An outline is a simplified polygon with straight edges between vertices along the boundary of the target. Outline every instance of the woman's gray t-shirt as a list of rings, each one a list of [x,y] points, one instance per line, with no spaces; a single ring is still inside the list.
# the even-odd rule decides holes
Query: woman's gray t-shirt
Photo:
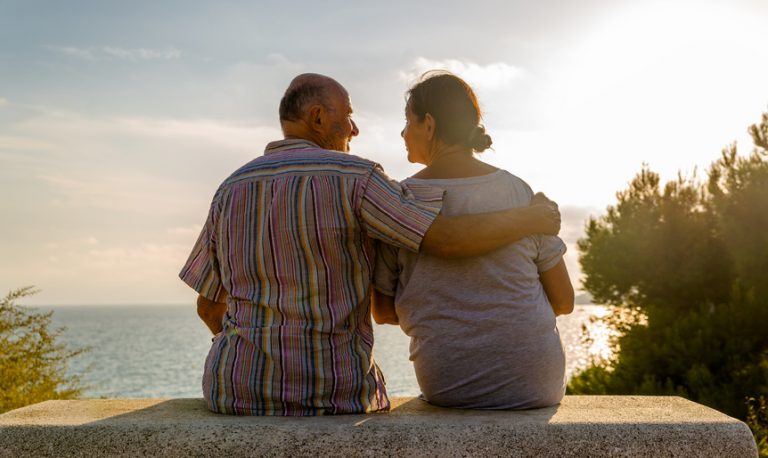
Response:
[[[559,403],[564,393],[565,358],[554,315],[539,278],[539,273],[551,269],[560,261],[565,251],[565,244],[556,236],[531,236],[486,255],[462,259],[445,259],[382,245],[378,253],[374,279],[375,289],[394,298],[401,328],[411,338],[410,355],[423,396],[434,404],[454,407],[516,409],[540,407]],[[502,169],[487,175],[457,179],[406,179],[407,184],[432,186],[444,189],[443,213],[449,216],[493,211],[530,205],[533,194],[530,187],[519,178]],[[416,194],[419,186],[412,186]]]

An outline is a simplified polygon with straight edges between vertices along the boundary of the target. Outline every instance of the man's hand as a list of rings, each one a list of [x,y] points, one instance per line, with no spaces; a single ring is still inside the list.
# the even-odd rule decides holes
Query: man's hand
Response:
[[[200,318],[206,325],[210,329],[213,334],[217,334],[223,330],[222,320],[227,310],[227,304],[224,302],[214,302],[199,294],[197,301],[197,311]],[[226,295],[223,299],[219,300],[226,300]]]
[[[545,194],[541,192],[536,192],[538,193],[535,193],[531,200],[530,205],[549,204],[551,204],[557,207],[557,204],[553,201],[548,198]]]
[[[382,293],[377,290],[373,289],[371,297],[371,309],[374,320],[377,324],[390,324],[395,325],[399,324],[399,320],[394,302],[394,297],[389,296]]]
[[[558,235],[561,225],[561,219],[558,205],[540,192],[535,194],[531,200],[529,209],[531,210],[534,224],[537,229],[535,232],[547,235]]]

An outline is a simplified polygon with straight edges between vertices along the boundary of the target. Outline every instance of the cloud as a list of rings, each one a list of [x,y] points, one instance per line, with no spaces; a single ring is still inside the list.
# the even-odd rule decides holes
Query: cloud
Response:
[[[212,143],[223,147],[242,150],[252,150],[255,145],[261,145],[261,138],[278,138],[281,134],[277,128],[263,127],[223,121],[202,119],[194,120],[185,120],[166,118],[135,117],[112,119],[115,128],[140,135],[174,138],[184,138],[192,140]]]
[[[85,254],[85,268],[96,269],[106,268],[116,270],[115,274],[120,274],[130,271],[134,272],[138,270],[151,270],[155,272],[160,272],[164,270],[170,270],[172,275],[181,266],[191,247],[186,245],[175,244],[144,243],[138,246],[125,246],[117,245],[104,248],[87,250]],[[140,278],[145,278],[140,274],[135,274]],[[118,279],[119,275],[113,276]]]
[[[86,60],[128,60],[132,61],[149,60],[166,60],[177,59],[183,56],[183,52],[175,47],[171,46],[164,48],[153,49],[149,48],[124,48],[112,46],[102,46],[98,47],[49,47],[49,49],[60,53],[66,56]]]
[[[514,80],[523,76],[525,72],[522,68],[516,67],[503,62],[496,62],[485,65],[481,65],[474,62],[457,60],[458,59],[433,60],[423,57],[419,57],[413,63],[410,69],[406,71],[401,71],[399,75],[402,80],[410,84],[417,80],[425,71],[438,69],[447,70],[463,78],[476,89],[494,90],[502,88]]]
[[[136,60],[149,60],[160,59],[165,60],[181,58],[182,52],[178,49],[174,47],[170,47],[163,49],[147,49],[143,48],[131,49],[112,47],[102,47],[101,50],[104,54],[121,59]]]
[[[36,139],[31,136],[27,137],[21,136],[15,136],[1,135],[0,133],[0,151],[5,150],[36,150],[52,148],[54,145],[50,143]]]
[[[62,47],[61,47],[51,47],[49,48],[66,56],[71,57],[77,58],[85,60],[95,60],[96,58],[94,52],[91,48]]]
[[[46,249],[41,251],[35,266],[25,266],[27,271],[35,267],[35,281],[48,295],[47,301],[63,303],[85,303],[108,304],[119,302],[154,303],[163,302],[183,302],[187,288],[176,277],[188,256],[193,243],[171,243],[153,240],[142,243],[128,243],[117,241],[99,247],[76,241],[63,243],[55,250]],[[0,273],[13,280],[20,274],[4,266],[0,266]],[[46,296],[37,300],[45,302]],[[82,294],[84,290],[89,294]]]
[[[53,218],[68,218],[78,221],[100,211],[108,211],[117,222],[132,223],[139,214],[158,221],[157,231],[164,233],[167,228],[186,226],[203,219],[207,212],[210,199],[219,183],[238,167],[259,154],[266,143],[281,136],[278,128],[225,120],[151,117],[101,117],[45,108],[40,108],[33,116],[0,126],[0,174],[7,179],[0,183],[0,195],[35,195],[28,198],[39,206],[38,219]],[[198,232],[198,228],[193,231],[165,235],[193,243]],[[19,200],[11,199],[4,202],[3,207],[22,213],[26,212]],[[103,243],[104,237],[94,234]]]
[[[561,231],[559,235],[567,244],[576,244],[577,240],[585,237],[585,227],[587,220],[591,217],[596,217],[604,213],[596,207],[589,207],[569,205],[560,207],[562,223],[561,227]]]
[[[187,247],[192,247],[199,236],[203,225],[197,224],[187,226],[179,226],[166,229],[166,234],[171,237],[172,241],[176,243],[179,243]],[[201,217],[205,215],[198,215]]]
[[[278,126],[261,126],[243,122],[209,119],[183,119],[168,117],[103,117],[89,116],[85,114],[44,108],[39,111],[37,115],[0,129],[0,148],[17,149],[36,149],[48,151],[76,151],[99,150],[102,155],[107,144],[116,148],[126,142],[167,140],[174,142],[178,147],[182,141],[185,147],[191,144],[199,146],[218,147],[217,151],[251,152],[272,140],[281,136]]]
[[[0,107],[8,105],[9,103],[8,99],[4,98],[5,97],[0,97]]]
[[[583,290],[583,286],[584,276],[578,261],[579,257],[579,252],[577,244],[578,240],[585,237],[585,224],[589,217],[602,214],[597,208],[580,206],[566,205],[560,208],[562,221],[561,229],[559,236],[566,245],[567,251],[564,259],[572,281],[576,289],[580,291]]]
[[[47,174],[41,174],[36,177],[38,181],[51,189],[50,207],[52,211],[80,212],[92,209],[118,211],[124,214],[139,214],[157,217],[171,215],[175,217],[185,216],[202,205],[200,197],[195,195],[193,184],[155,176],[137,171],[104,170],[97,174],[85,171],[66,170],[62,172],[51,171]],[[85,240],[90,244],[99,243],[94,237]]]
[[[177,279],[178,272],[188,257],[196,237],[181,237],[166,233],[156,225],[132,224],[129,231],[120,231],[113,225],[89,225],[80,228],[73,220],[56,225],[62,230],[52,231],[27,239],[0,242],[0,252],[15,262],[0,263],[0,287],[8,289],[19,285],[34,284],[44,291],[30,302],[40,304],[63,303],[84,304],[143,303],[175,303],[187,301],[194,293]],[[30,227],[27,232],[35,232]]]

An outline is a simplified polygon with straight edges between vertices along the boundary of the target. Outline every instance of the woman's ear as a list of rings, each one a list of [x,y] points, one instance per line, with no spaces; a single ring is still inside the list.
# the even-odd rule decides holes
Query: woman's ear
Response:
[[[434,117],[430,113],[426,113],[424,122],[428,141],[432,141],[435,135],[436,125]]]

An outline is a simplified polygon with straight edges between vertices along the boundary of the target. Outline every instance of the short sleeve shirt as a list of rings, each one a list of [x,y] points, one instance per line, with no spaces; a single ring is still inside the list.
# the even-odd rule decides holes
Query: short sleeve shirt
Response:
[[[205,225],[179,277],[205,298],[221,301],[226,297],[228,309],[224,319],[224,332],[214,339],[204,373],[204,394],[212,410],[225,413],[260,415],[316,415],[330,413],[358,413],[389,409],[383,378],[372,355],[373,336],[370,318],[370,292],[376,240],[411,251],[418,251],[422,238],[440,210],[442,191],[437,189],[418,190],[424,201],[416,201],[410,188],[390,179],[376,163],[353,155],[325,150],[306,140],[284,140],[268,144],[265,154],[240,168],[220,186],[213,199]]]
[[[374,277],[376,290],[395,298],[395,306],[401,328],[411,338],[410,355],[422,393],[429,400],[438,404],[469,408],[531,408],[557,403],[563,394],[564,356],[556,326],[556,320],[538,275],[552,268],[561,261],[567,247],[557,236],[533,235],[482,256],[459,259],[445,259],[381,244]],[[409,178],[403,183],[407,186],[430,184],[445,190],[443,213],[449,216],[478,213],[528,206],[533,195],[531,188],[521,179],[502,169],[486,175],[466,178],[428,180]]]

